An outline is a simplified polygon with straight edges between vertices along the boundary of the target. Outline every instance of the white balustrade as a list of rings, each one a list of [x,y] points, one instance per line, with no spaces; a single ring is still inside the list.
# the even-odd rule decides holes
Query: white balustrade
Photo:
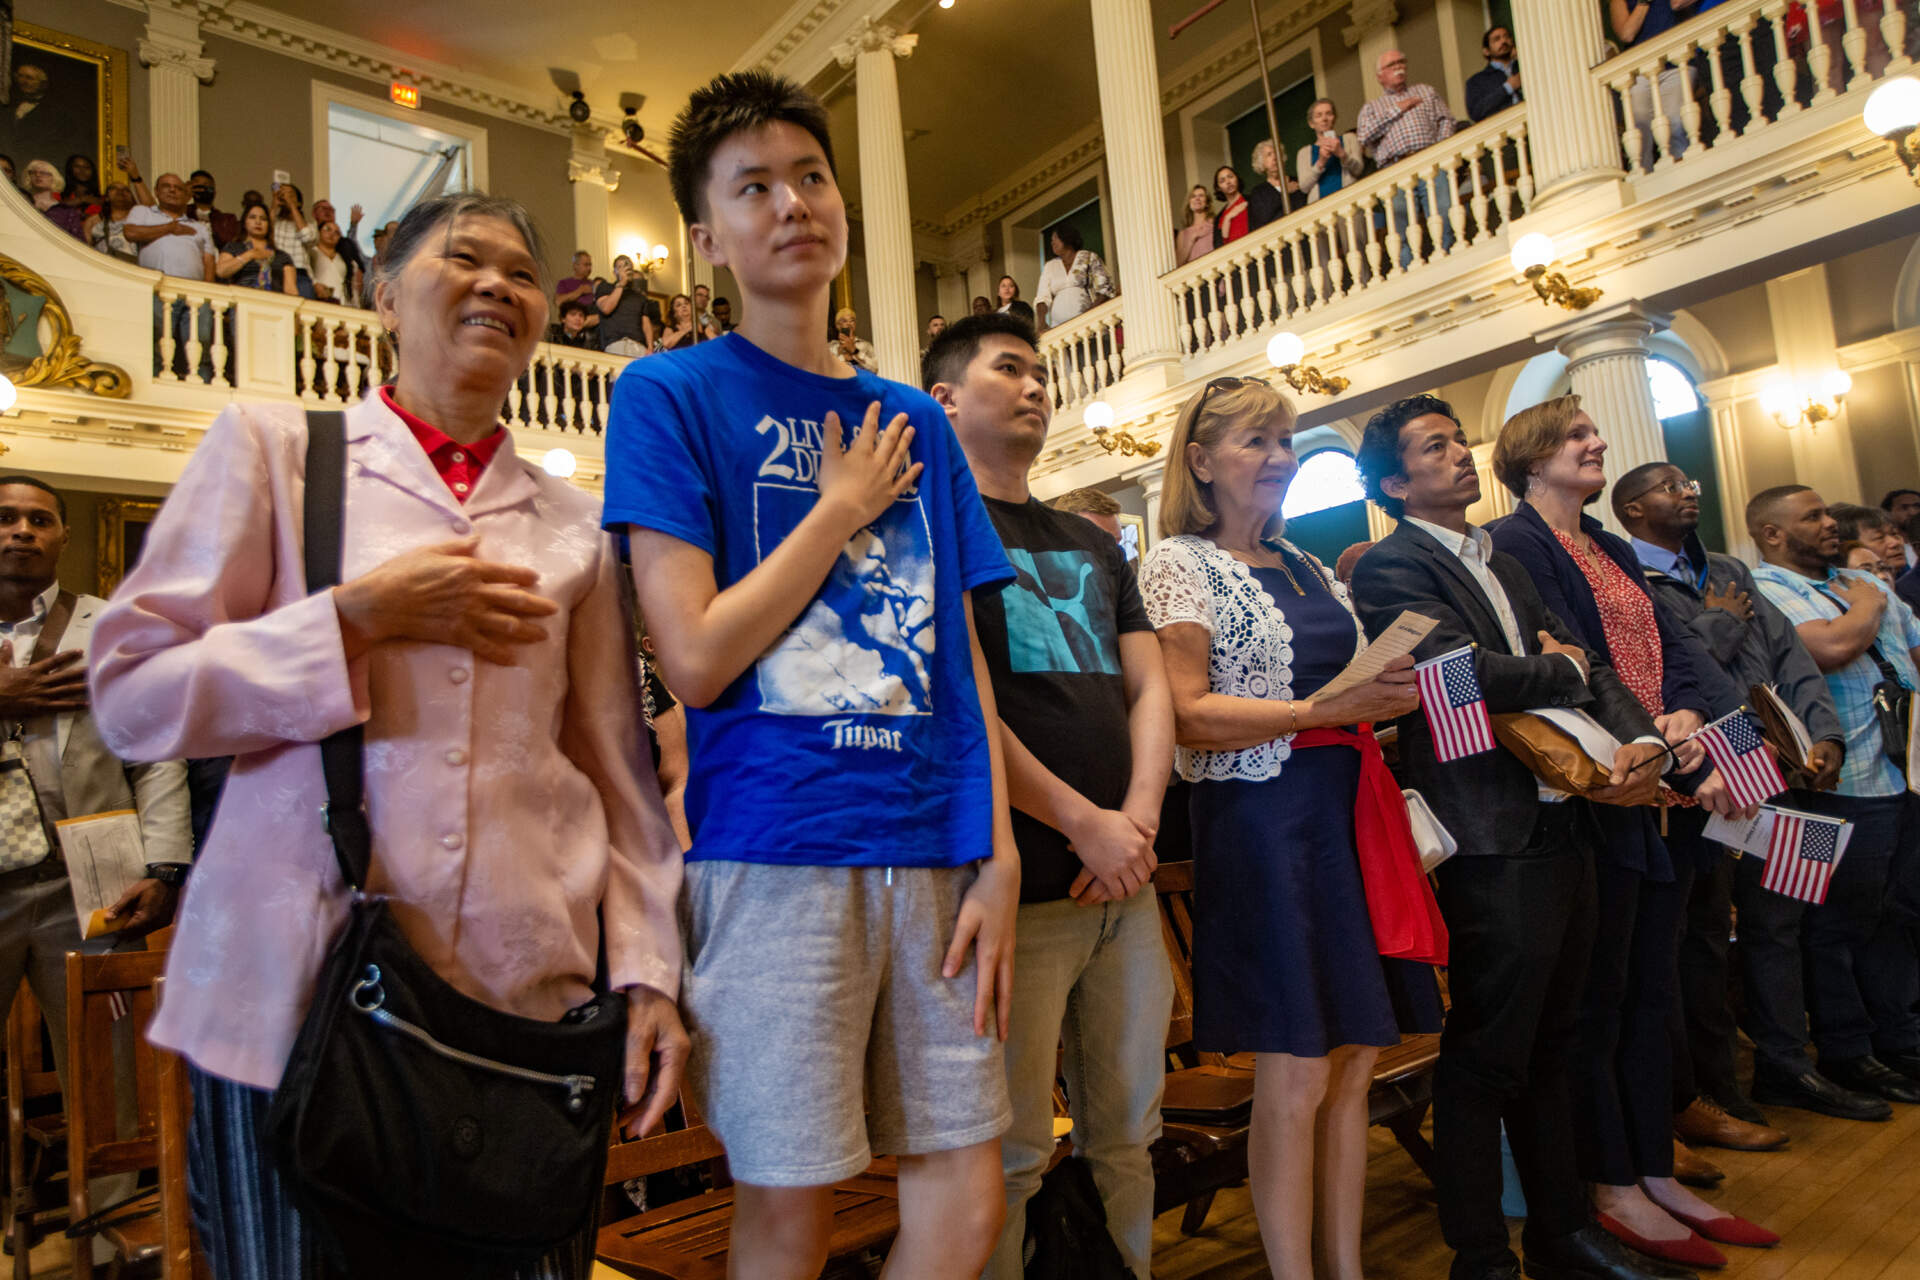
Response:
[[[1192,354],[1279,329],[1294,318],[1351,299],[1492,239],[1531,205],[1534,187],[1527,141],[1526,108],[1519,105],[1405,160],[1357,182],[1162,277],[1162,286],[1173,294],[1183,351]]]
[[[1594,68],[1592,74],[1613,98],[1620,117],[1622,153],[1630,175],[1666,173],[1689,158],[1845,95],[1864,94],[1880,77],[1905,72],[1913,66],[1904,49],[1914,0],[1845,0],[1841,5],[1795,3],[1791,0],[1730,0],[1628,50]]]
[[[1055,405],[1064,408],[1095,398],[1101,390],[1119,380],[1125,368],[1122,340],[1124,313],[1121,299],[1107,301],[1072,319],[1041,333],[1038,349],[1049,376],[1049,384]]]
[[[214,388],[241,396],[262,395],[277,398],[288,391],[304,405],[339,408],[354,403],[392,374],[392,360],[378,316],[371,312],[239,287],[163,277],[155,285],[156,382],[169,386]],[[529,368],[511,391],[502,416],[515,429],[597,434],[605,430],[613,383],[629,358],[540,343]],[[1113,367],[1098,374],[1097,386],[1118,378],[1117,343],[1111,343]],[[266,344],[260,334],[290,334],[290,342]],[[292,325],[256,323],[263,319],[290,320]],[[1103,350],[1096,342],[1087,352]]]

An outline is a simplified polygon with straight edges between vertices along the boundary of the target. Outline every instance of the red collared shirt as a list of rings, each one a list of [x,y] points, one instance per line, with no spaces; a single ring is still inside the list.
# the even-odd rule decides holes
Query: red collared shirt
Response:
[[[504,426],[485,438],[467,446],[453,440],[432,425],[398,405],[392,395],[390,386],[380,387],[381,398],[402,420],[423,449],[437,472],[459,502],[465,503],[484,468],[488,465],[506,437]]]

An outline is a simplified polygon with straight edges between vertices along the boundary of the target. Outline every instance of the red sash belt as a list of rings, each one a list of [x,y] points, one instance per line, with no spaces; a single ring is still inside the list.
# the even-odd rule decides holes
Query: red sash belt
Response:
[[[1368,725],[1357,728],[1323,727],[1300,731],[1291,739],[1294,749],[1341,745],[1360,751],[1361,765],[1353,815],[1357,850],[1368,911],[1380,955],[1438,965],[1448,963],[1448,934],[1429,883],[1420,869],[1420,857],[1412,835],[1405,800]]]

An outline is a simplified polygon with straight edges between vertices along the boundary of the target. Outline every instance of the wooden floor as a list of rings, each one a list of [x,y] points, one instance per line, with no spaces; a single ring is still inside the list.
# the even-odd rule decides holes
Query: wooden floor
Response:
[[[1896,1107],[1894,1121],[1882,1125],[1842,1121],[1781,1108],[1771,1116],[1794,1136],[1788,1149],[1771,1153],[1706,1152],[1729,1175],[1719,1191],[1707,1193],[1707,1199],[1782,1233],[1784,1242],[1772,1250],[1725,1248],[1731,1264],[1717,1275],[1733,1280],[1920,1280],[1920,1107]],[[1364,1251],[1369,1280],[1444,1280],[1450,1259],[1435,1221],[1431,1186],[1389,1136],[1373,1130]],[[1156,1222],[1154,1272],[1158,1280],[1246,1280],[1269,1276],[1247,1192],[1241,1187],[1220,1194],[1201,1236],[1182,1237],[1177,1211]],[[68,1274],[68,1242],[49,1239],[34,1250],[32,1272],[38,1280],[60,1280]],[[614,1274],[597,1268],[596,1279]]]
[[[1707,1200],[1781,1233],[1783,1244],[1767,1251],[1724,1247],[1729,1267],[1702,1275],[1741,1280],[1920,1280],[1920,1107],[1897,1106],[1892,1123],[1870,1124],[1831,1119],[1785,1108],[1770,1113],[1774,1121],[1793,1135],[1791,1146],[1773,1153],[1703,1152],[1729,1175],[1718,1191],[1702,1193]],[[1372,1134],[1363,1250],[1369,1280],[1444,1280],[1452,1256],[1439,1236],[1431,1185],[1388,1135],[1377,1129]],[[1238,1188],[1220,1195],[1200,1237],[1182,1237],[1177,1212],[1161,1216],[1155,1228],[1154,1275],[1160,1280],[1242,1280],[1269,1276],[1246,1189]]]

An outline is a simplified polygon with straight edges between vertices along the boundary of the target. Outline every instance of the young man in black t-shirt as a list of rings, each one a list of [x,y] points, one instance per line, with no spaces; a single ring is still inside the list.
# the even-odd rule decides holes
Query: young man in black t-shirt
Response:
[[[1022,865],[1011,1022],[1004,1052],[1014,1121],[1001,1143],[1009,1215],[986,1277],[1007,1280],[1021,1276],[1026,1206],[1053,1154],[1052,1099],[1057,1047],[1064,1035],[1076,1150],[1091,1163],[1114,1239],[1132,1272],[1145,1280],[1150,1263],[1153,1183],[1148,1147],[1159,1134],[1164,1041],[1173,987],[1151,884],[1154,840],[1173,751],[1173,714],[1161,656],[1131,568],[1114,538],[1081,516],[1051,509],[1031,496],[1026,477],[1046,438],[1052,404],[1030,326],[1010,314],[989,314],[961,319],[932,340],[924,362],[926,386],[946,409],[1017,577],[997,594],[977,597],[974,618],[997,702],[1014,830]]]

